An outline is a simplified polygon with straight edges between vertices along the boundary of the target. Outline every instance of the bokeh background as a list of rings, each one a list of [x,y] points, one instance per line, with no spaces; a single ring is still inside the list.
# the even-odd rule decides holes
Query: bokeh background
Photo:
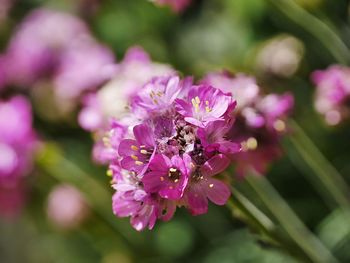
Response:
[[[350,63],[348,50],[350,46],[349,1],[341,0],[195,0],[187,10],[178,14],[165,7],[161,8],[146,0],[17,0],[2,19],[0,26],[0,47],[4,50],[18,23],[31,11],[42,6],[72,13],[84,19],[98,40],[111,48],[120,62],[128,47],[139,44],[150,54],[153,60],[170,64],[185,75],[193,75],[198,79],[209,71],[228,69],[234,72],[244,72],[255,75],[264,90],[277,92],[290,91],[295,95],[296,104],[293,116],[322,153],[340,172],[346,180],[350,181],[350,157],[349,122],[335,127],[327,126],[322,117],[315,112],[313,105],[313,97],[315,89],[310,81],[310,73],[316,69],[322,69],[333,63]],[[0,219],[0,262],[101,262],[105,263],[154,262],[298,262],[285,252],[264,242],[240,220],[233,216],[229,208],[211,206],[207,215],[192,217],[183,209],[179,209],[171,222],[159,222],[153,231],[136,232],[129,224],[128,219],[114,218],[111,209],[111,196],[113,192],[109,185],[110,178],[106,176],[106,167],[94,164],[91,160],[92,137],[77,126],[76,113],[69,118],[49,118],[45,115],[48,105],[32,97],[34,112],[34,125],[42,139],[50,142],[45,152],[37,157],[38,163],[31,177],[27,179],[28,189],[28,199],[22,212],[15,218]],[[271,166],[266,176],[307,226],[319,236],[342,262],[350,262],[350,224],[319,195],[323,188],[310,180],[312,172],[287,138],[283,143],[285,156]],[[49,209],[50,198],[58,186],[63,184],[66,191],[59,199],[62,203],[60,209],[79,209],[81,218],[76,218],[76,224],[68,227],[52,220]],[[236,180],[233,185],[255,199],[244,181]],[[28,90],[15,91],[30,96]]]

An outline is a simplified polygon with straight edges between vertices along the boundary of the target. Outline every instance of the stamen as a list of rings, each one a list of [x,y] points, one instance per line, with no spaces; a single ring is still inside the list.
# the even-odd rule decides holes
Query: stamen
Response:
[[[148,151],[144,149],[143,149],[139,151],[141,152],[139,153],[144,154],[148,154]]]
[[[131,148],[132,150],[137,151],[138,149],[138,147],[134,145],[132,145]]]
[[[143,165],[144,163],[140,161],[135,161],[135,164],[138,165]]]
[[[113,173],[111,169],[108,169],[106,173],[108,177],[109,175],[109,177],[113,176]]]
[[[176,172],[178,170],[175,168],[170,168],[169,171],[172,172]]]
[[[198,96],[196,96],[195,99],[197,104],[200,104],[200,100]]]
[[[209,184],[209,187],[212,188],[213,188],[214,184]]]
[[[131,158],[136,161],[138,160],[138,157],[135,155],[131,155]]]
[[[209,105],[209,101],[207,100],[206,99],[205,103],[208,107]]]
[[[141,145],[140,148],[146,148],[146,146],[145,145]]]
[[[176,184],[179,180],[180,179],[175,179],[174,181]]]
[[[160,181],[164,181],[164,177],[162,175],[160,178]]]

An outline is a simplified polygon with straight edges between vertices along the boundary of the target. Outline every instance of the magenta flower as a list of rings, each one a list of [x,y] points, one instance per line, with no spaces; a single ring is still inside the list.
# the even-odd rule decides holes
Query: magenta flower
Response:
[[[152,0],[157,4],[163,6],[167,5],[168,6],[175,12],[181,12],[184,10],[191,4],[192,0]]]
[[[192,87],[188,93],[187,100],[180,99],[176,99],[176,104],[175,106],[178,113],[184,116],[184,120],[190,123],[199,127],[203,127],[210,122],[220,119],[224,119],[225,112],[227,115],[233,110],[236,104],[231,95],[224,93],[218,89],[208,86],[201,85]]]
[[[45,76],[53,71],[57,64],[63,49],[74,39],[89,37],[90,32],[84,22],[71,15],[47,9],[37,9],[30,13],[24,20],[17,29],[16,33],[12,37],[6,52],[8,63],[8,74],[11,81],[17,84],[25,86],[31,84],[40,77]]]
[[[241,151],[241,147],[240,143],[233,142],[226,139],[226,137],[232,125],[233,124],[223,120],[218,120],[209,123],[205,128],[198,128],[197,135],[201,142],[208,156],[212,156],[214,154],[219,152],[227,156],[231,156],[236,154]]]
[[[117,191],[113,196],[113,210],[114,214],[120,217],[131,217],[130,221],[132,226],[137,230],[140,231],[147,227],[151,230],[153,228],[157,219],[158,209],[157,205],[140,187],[138,179],[130,175],[121,175],[119,179],[115,180],[118,182],[114,186]]]
[[[220,155],[216,155],[207,161],[199,168],[195,169],[191,178],[191,182],[185,194],[187,199],[188,204],[187,204],[190,211],[193,215],[198,215],[206,213],[208,209],[208,199],[214,203],[218,205],[224,205],[227,201],[231,193],[231,192],[228,186],[220,180],[213,178],[213,176],[222,172],[227,168],[230,163],[229,159],[223,155],[219,154]]]
[[[133,132],[136,139],[125,139],[121,141],[117,151],[122,158],[121,163],[122,168],[131,171],[137,172],[140,176],[143,175],[147,168],[148,168],[149,162],[153,158],[155,151],[155,143],[154,134],[151,128],[145,124],[141,124],[134,127]]]
[[[0,101],[0,187],[0,214],[7,216],[18,214],[25,200],[25,187],[23,180],[31,171],[33,163],[33,155],[36,149],[37,141],[35,133],[32,126],[31,108],[29,103],[23,96],[16,96],[7,101]]]
[[[323,115],[328,125],[336,125],[340,123],[343,119],[347,119],[350,115],[350,111],[348,106],[348,102],[350,95],[350,76],[349,78],[350,68],[338,65],[334,65],[325,70],[318,70],[313,73],[311,77],[313,82],[316,86],[316,90],[315,101],[314,103],[316,110]]]
[[[109,131],[120,135],[116,141],[106,146],[111,152],[118,150],[119,156],[112,155],[108,161],[110,165],[108,173],[113,176],[113,187],[117,190],[113,198],[113,210],[116,215],[122,217],[130,216],[131,225],[138,230],[153,227],[157,219],[165,221],[172,218],[177,207],[184,206],[195,216],[208,212],[208,200],[218,205],[225,205],[231,193],[228,185],[216,176],[224,171],[231,164],[236,164],[237,173],[245,173],[252,168],[264,173],[269,163],[279,156],[278,138],[286,129],[284,121],[292,106],[293,100],[290,94],[279,95],[273,94],[262,96],[254,79],[241,75],[238,82],[247,88],[247,93],[242,92],[245,102],[235,111],[236,101],[232,98],[229,86],[238,90],[243,89],[239,84],[230,86],[235,80],[231,80],[229,76],[215,76],[215,80],[224,80],[227,84],[225,92],[219,90],[219,81],[216,88],[205,82],[213,79],[208,77],[201,86],[193,85],[191,78],[182,79],[173,75],[154,77],[140,87],[138,91],[126,101],[130,105],[129,112],[120,121],[126,126],[133,127],[133,133],[128,132],[122,133],[118,132],[116,126]],[[119,138],[123,138],[118,146]]]
[[[164,155],[160,154],[155,156],[150,163],[149,168],[150,171],[145,174],[142,179],[144,186],[145,191],[152,193],[158,193],[160,197],[172,200],[178,200],[183,196],[184,190],[187,185],[188,180],[189,176],[189,166],[191,162],[191,158],[187,155],[184,155],[182,159],[179,155],[175,155],[170,159]]]
[[[168,110],[171,105],[183,90],[183,83],[181,83],[178,76],[171,77],[158,77],[153,79],[144,86],[132,99],[132,109],[136,116],[146,116],[150,114],[156,110],[158,115],[160,110],[164,110],[164,111]]]

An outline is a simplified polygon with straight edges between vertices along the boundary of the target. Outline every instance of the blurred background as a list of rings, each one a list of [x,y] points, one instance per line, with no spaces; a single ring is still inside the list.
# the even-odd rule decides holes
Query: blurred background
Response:
[[[317,69],[323,69],[332,64],[350,62],[348,50],[350,46],[349,0],[194,0],[188,8],[177,14],[167,7],[160,7],[148,0],[12,0],[0,0],[0,47],[4,54],[21,21],[33,10],[44,7],[72,14],[84,20],[96,41],[111,49],[117,61],[121,61],[127,49],[134,45],[142,46],[150,55],[154,61],[170,64],[181,73],[201,78],[206,72],[226,69],[255,75],[266,92],[293,92],[296,104],[293,116],[323,154],[340,172],[346,181],[350,181],[350,159],[349,121],[335,127],[329,127],[313,107],[315,89],[310,80],[310,73]],[[29,97],[33,105],[34,125],[40,139],[49,143],[37,158],[37,165],[25,182],[26,200],[22,210],[15,216],[0,218],[0,262],[101,262],[105,263],[158,262],[298,262],[285,252],[264,242],[240,220],[233,217],[229,207],[210,206],[208,214],[192,218],[184,209],[179,209],[171,222],[158,222],[154,230],[137,233],[129,224],[128,220],[114,217],[111,210],[111,196],[113,192],[110,188],[105,166],[96,164],[91,160],[92,136],[78,127],[77,118],[78,108],[73,109],[69,115],[55,111],[47,93],[42,88],[33,93],[17,84],[12,86],[0,95],[4,97],[19,93]],[[310,170],[287,140],[283,142],[285,155],[271,166],[266,176],[302,220],[331,249],[341,262],[350,262],[349,238],[350,228],[348,222],[319,195],[320,189],[310,181]],[[233,185],[249,195],[249,189],[243,181],[236,180]]]

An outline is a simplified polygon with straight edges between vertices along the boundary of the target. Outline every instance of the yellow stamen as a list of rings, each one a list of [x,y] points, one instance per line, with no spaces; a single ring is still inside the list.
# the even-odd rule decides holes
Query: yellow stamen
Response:
[[[143,154],[148,154],[147,150],[142,149],[141,151],[140,149],[140,153]]]
[[[106,173],[108,177],[109,175],[109,177],[113,176],[113,173],[111,169],[108,169]]]
[[[200,100],[198,96],[196,96],[195,99],[197,104],[200,104]]]
[[[176,172],[178,170],[175,168],[170,168],[169,171],[172,172]]]
[[[136,161],[138,160],[138,157],[135,155],[131,155],[131,158]]]
[[[138,147],[134,145],[132,145],[131,148],[132,150],[137,151],[138,149]]]
[[[138,165],[143,165],[143,162],[139,161],[135,161],[135,164]]]

